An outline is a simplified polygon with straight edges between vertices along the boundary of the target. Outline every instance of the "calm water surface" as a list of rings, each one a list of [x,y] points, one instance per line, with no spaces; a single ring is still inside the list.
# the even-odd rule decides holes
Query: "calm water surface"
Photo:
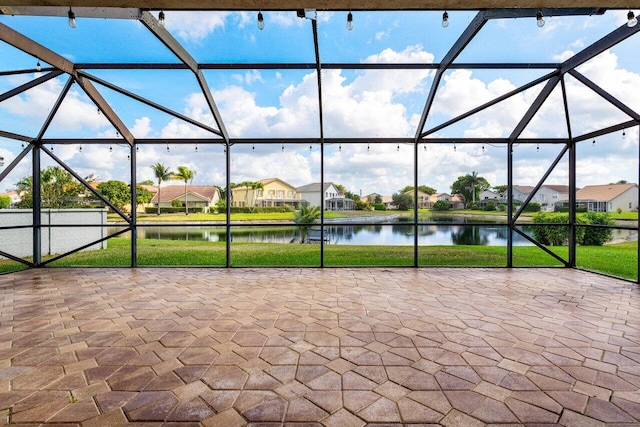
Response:
[[[502,223],[489,226],[477,226],[470,219],[454,217],[437,217],[438,221],[460,223],[453,225],[422,225],[418,227],[418,245],[485,245],[504,246],[507,242],[507,227]],[[398,222],[390,225],[374,224],[363,226],[336,226],[330,225],[324,226],[329,234],[329,244],[350,245],[414,245],[414,226],[404,222]],[[138,227],[138,237],[144,239],[183,240],[219,242],[226,242],[226,231],[224,227],[196,226],[194,227]],[[232,228],[232,242],[270,243],[292,243],[300,241],[300,230],[297,226],[274,227],[239,226]],[[514,245],[529,245],[532,244],[519,235],[514,234]],[[421,219],[421,221],[431,221],[435,218]],[[528,234],[528,226],[523,228]]]

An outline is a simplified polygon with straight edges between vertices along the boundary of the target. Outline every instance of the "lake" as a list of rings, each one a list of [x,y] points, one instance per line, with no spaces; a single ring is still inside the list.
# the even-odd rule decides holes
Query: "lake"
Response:
[[[437,217],[438,222],[456,222],[460,224],[450,225],[431,224],[418,226],[418,245],[484,245],[505,246],[507,241],[507,226],[503,223],[487,226],[473,225],[473,220],[457,217]],[[349,245],[402,245],[410,246],[414,244],[414,226],[406,221],[399,221],[394,224],[348,225],[326,225],[325,228],[328,232],[328,244]],[[145,239],[183,240],[197,241],[220,242],[226,241],[226,231],[224,227],[200,225],[202,226],[150,227],[138,226],[138,238]],[[232,242],[268,243],[281,243],[286,244],[299,241],[300,232],[297,226],[232,226]],[[513,245],[531,245],[531,243],[521,236],[514,233]],[[434,218],[420,219],[425,222],[434,220]],[[528,226],[523,226],[524,232],[529,233]]]

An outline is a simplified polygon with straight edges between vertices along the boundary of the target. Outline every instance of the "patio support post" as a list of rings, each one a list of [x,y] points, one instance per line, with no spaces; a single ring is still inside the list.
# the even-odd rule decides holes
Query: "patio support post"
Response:
[[[414,153],[414,168],[413,172],[414,176],[414,217],[413,221],[414,235],[414,267],[419,267],[419,258],[418,235],[418,211],[419,207],[418,198],[418,187],[419,183],[418,176],[418,152],[419,145],[417,140],[413,143]]]
[[[131,211],[130,215],[131,241],[131,267],[137,267],[137,195],[136,181],[137,175],[136,146],[135,142],[129,146],[130,152],[131,196]]]
[[[576,144],[572,139],[569,143],[569,239],[568,243],[569,247],[569,258],[567,267],[576,268],[576,247],[577,243],[576,238],[576,178]]]
[[[41,235],[41,225],[42,227],[41,218],[41,161],[40,163],[41,148],[39,143],[36,143],[32,151],[32,199],[33,243],[33,263],[34,267],[39,267],[42,261],[41,242],[42,242]]]
[[[565,117],[566,121],[568,138],[569,162],[568,169],[569,177],[569,236],[568,240],[569,250],[567,267],[576,268],[576,208],[575,204],[576,190],[576,145],[573,138],[565,81],[564,74],[560,80]]]
[[[507,243],[507,258],[506,263],[508,268],[513,267],[513,228],[514,224],[513,213],[513,141],[510,140],[507,144],[507,192],[508,190],[507,199],[507,220],[508,224]]]
[[[230,169],[231,165],[230,156],[230,152],[231,144],[225,141],[224,145],[225,149],[226,173],[226,220],[225,224],[226,228],[226,256],[225,267],[231,267],[231,228],[230,224],[231,208],[231,186],[230,188],[231,178]]]
[[[324,220],[325,201],[324,182],[324,137],[323,114],[322,81],[322,77],[321,73],[322,69],[319,48],[317,25],[317,21],[315,20],[311,20],[314,44],[315,59],[318,93],[318,109],[319,126],[321,153],[320,167],[321,171],[320,184],[320,193],[321,191],[320,201],[320,267],[324,267],[324,233],[325,229]]]

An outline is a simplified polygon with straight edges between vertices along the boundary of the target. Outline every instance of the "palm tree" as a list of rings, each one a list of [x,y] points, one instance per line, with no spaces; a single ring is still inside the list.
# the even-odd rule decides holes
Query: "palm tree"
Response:
[[[151,166],[158,181],[157,182],[158,191],[157,196],[158,194],[158,199],[157,215],[160,215],[160,186],[163,181],[170,180],[173,175],[169,168],[160,163],[155,163],[157,164]]]
[[[188,215],[188,211],[187,188],[188,182],[192,181],[194,177],[196,172],[191,170],[185,166],[177,166],[178,172],[172,175],[172,179],[182,180],[185,184],[185,214]]]
[[[294,222],[300,226],[301,237],[300,238],[300,243],[304,243],[307,233],[308,228],[313,224],[320,218],[321,214],[320,206],[308,207],[300,203],[299,209],[293,212],[293,216]]]
[[[476,188],[476,187],[480,182],[483,178],[479,176],[478,175],[476,171],[472,171],[472,173],[467,175],[466,178],[467,183],[469,186],[471,191],[472,197],[472,204],[475,204]]]

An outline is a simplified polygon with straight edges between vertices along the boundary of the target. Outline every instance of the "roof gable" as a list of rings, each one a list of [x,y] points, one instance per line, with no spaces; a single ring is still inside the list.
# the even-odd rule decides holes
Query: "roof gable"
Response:
[[[586,186],[576,192],[576,199],[581,200],[611,201],[630,189],[637,187],[637,184],[620,184],[598,185],[592,185]]]
[[[180,199],[185,197],[185,185],[168,185],[170,186],[161,187],[159,194],[160,194],[160,202],[170,202],[176,199]],[[200,198],[204,200],[211,201],[214,199],[217,192],[217,188],[213,186],[208,186],[188,185],[186,193]],[[153,203],[158,203],[158,193],[155,193],[151,201]]]

